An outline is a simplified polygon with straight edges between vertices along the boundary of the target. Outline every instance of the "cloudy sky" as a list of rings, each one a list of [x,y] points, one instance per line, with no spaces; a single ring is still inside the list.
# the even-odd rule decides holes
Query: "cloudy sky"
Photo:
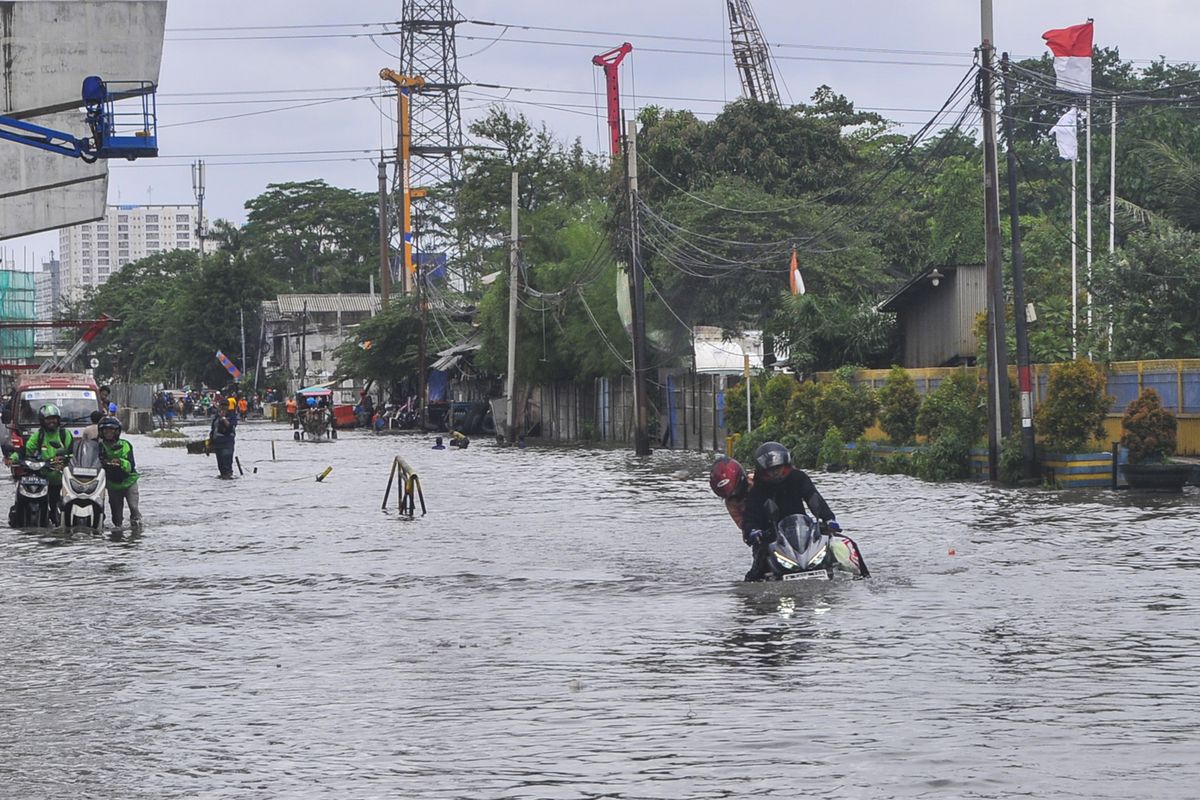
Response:
[[[388,35],[401,15],[402,0],[170,0],[159,97],[160,159],[112,163],[109,203],[192,203],[190,162],[203,157],[208,170],[207,216],[244,222],[244,203],[271,183],[322,178],[334,185],[375,191],[374,154],[395,141],[391,104],[368,96],[381,90],[377,74],[382,66],[398,67],[398,37]],[[590,56],[629,40],[635,48],[621,73],[623,105],[628,109],[650,103],[693,110],[708,118],[742,91],[728,53],[724,0],[505,0],[458,0],[456,8],[469,22],[458,27],[459,68],[466,81],[518,88],[467,87],[461,94],[464,123],[485,113],[490,103],[502,102],[545,124],[562,140],[580,137],[588,150],[606,150],[601,76]],[[817,86],[828,84],[863,108],[878,109],[910,133],[930,118],[968,68],[980,37],[979,4],[973,0],[848,0],[835,4],[783,0],[753,0],[754,11],[776,57],[777,82],[785,101],[805,101]],[[1200,19],[1200,4],[1178,0],[1091,0],[995,0],[996,47],[1022,57],[1043,53],[1041,32],[1095,18],[1097,45],[1119,46],[1124,58],[1200,61],[1195,35]],[[55,233],[0,243],[14,261],[36,263],[58,245]]]

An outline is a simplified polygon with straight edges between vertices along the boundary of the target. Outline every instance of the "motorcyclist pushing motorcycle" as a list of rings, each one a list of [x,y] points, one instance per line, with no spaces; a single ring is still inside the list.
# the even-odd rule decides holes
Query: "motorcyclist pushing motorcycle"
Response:
[[[120,438],[122,427],[118,417],[106,416],[98,422],[102,459],[107,478],[108,499],[113,524],[120,527],[123,523],[124,506],[128,505],[131,525],[137,528],[141,523],[139,503],[138,477],[132,445],[128,440]]]
[[[746,493],[742,524],[743,540],[753,549],[754,557],[752,567],[745,577],[746,581],[756,581],[764,578],[768,570],[769,543],[774,539],[773,523],[790,515],[805,513],[805,506],[833,532],[840,532],[841,528],[835,519],[834,514],[807,474],[793,465],[789,450],[778,442],[766,442],[755,451],[754,458],[757,467],[753,484]]]
[[[48,502],[51,521],[58,525],[62,485],[62,468],[71,450],[73,438],[69,430],[61,428],[61,413],[56,405],[47,403],[38,409],[39,429],[33,432],[26,441],[21,451],[26,457],[46,460],[51,466],[47,472],[48,486]],[[21,453],[15,451],[9,458],[14,463],[19,462]]]

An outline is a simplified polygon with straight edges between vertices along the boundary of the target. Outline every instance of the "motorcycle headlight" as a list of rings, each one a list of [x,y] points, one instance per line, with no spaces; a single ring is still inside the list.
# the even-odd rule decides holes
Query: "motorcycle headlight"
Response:
[[[73,492],[80,494],[85,494],[90,493],[95,490],[98,481],[94,480],[84,483],[71,478],[69,482]]]

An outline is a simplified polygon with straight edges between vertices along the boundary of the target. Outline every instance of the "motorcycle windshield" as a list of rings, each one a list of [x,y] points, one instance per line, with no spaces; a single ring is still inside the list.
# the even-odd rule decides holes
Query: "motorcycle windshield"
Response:
[[[77,474],[85,474],[89,472],[94,476],[102,468],[100,446],[97,441],[80,439],[75,442],[71,462],[71,470]]]
[[[820,535],[814,521],[801,513],[783,518],[776,526],[776,536],[772,546],[772,553],[777,564],[784,572],[823,568],[825,559],[826,537]]]

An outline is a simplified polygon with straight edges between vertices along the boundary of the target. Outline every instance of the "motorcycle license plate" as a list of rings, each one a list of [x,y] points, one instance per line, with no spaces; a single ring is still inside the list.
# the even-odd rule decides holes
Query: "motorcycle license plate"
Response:
[[[46,486],[48,482],[46,479],[38,477],[26,477],[21,480],[21,482],[24,486],[31,487],[42,487]]]
[[[787,574],[782,577],[782,581],[818,580],[828,580],[829,576],[825,570],[811,571]]]

